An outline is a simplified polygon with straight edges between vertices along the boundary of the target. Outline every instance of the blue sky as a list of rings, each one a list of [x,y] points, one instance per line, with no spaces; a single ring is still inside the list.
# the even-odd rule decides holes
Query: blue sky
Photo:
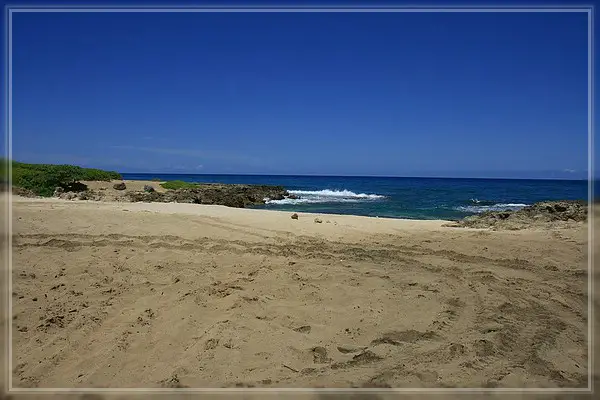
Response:
[[[582,13],[276,13],[18,13],[13,15],[13,159],[30,162],[67,163],[132,172],[236,173],[419,176],[585,177],[587,166],[587,15]]]

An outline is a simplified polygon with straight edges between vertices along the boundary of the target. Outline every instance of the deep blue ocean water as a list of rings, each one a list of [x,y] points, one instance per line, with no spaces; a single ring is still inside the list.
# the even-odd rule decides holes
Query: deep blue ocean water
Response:
[[[416,219],[453,219],[460,218],[487,210],[517,209],[540,201],[551,200],[588,200],[588,182],[571,180],[525,180],[503,179],[427,178],[303,176],[231,175],[146,174],[123,173],[124,179],[135,180],[149,180],[153,178],[164,180],[180,180],[190,182],[281,185],[300,198],[269,202],[257,208],[303,212],[328,213]]]

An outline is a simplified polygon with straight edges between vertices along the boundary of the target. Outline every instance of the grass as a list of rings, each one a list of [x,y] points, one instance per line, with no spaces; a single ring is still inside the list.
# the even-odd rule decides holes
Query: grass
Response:
[[[173,180],[175,181],[169,181],[159,184],[164,188],[170,190],[195,188],[199,186],[199,184],[195,183],[186,182],[178,180]]]
[[[12,182],[13,186],[30,190],[40,196],[52,196],[56,187],[68,187],[79,181],[108,181],[116,179],[123,179],[118,172],[87,168],[70,165],[38,164],[30,164],[12,161]],[[6,179],[8,174],[6,160],[2,160],[1,165],[3,179]]]

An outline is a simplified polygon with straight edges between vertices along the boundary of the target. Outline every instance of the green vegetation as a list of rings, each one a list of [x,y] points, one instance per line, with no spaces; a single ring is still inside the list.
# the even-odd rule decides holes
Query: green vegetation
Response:
[[[199,184],[195,183],[191,183],[178,180],[173,180],[175,181],[168,181],[160,184],[163,188],[171,190],[182,189],[186,189],[195,188],[199,186]]]
[[[116,179],[122,179],[121,175],[117,172],[86,168],[76,166],[68,165],[36,164],[28,164],[12,161],[12,182],[13,186],[30,190],[40,196],[51,196],[57,186],[66,188],[80,181],[108,181]],[[2,161],[3,169],[6,168],[6,161]],[[7,173],[3,170],[3,177]]]
[[[3,158],[0,158],[0,182],[4,183],[8,181],[8,163],[7,159]]]

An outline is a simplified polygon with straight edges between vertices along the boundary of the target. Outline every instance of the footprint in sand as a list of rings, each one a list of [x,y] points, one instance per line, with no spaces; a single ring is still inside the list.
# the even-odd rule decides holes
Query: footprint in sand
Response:
[[[437,338],[437,334],[431,331],[423,332],[418,331],[414,330],[407,330],[405,331],[394,331],[385,333],[380,337],[376,339],[371,342],[372,345],[383,344],[401,345],[403,343],[413,343],[422,340],[428,340]]]
[[[296,328],[292,329],[296,332],[303,333],[307,334],[311,332],[311,326],[307,325],[304,326],[303,326]]]
[[[327,351],[324,347],[318,346],[311,349],[313,353],[313,360],[315,364],[321,364],[330,362],[331,360],[327,355]]]
[[[365,347],[361,347],[350,345],[340,345],[342,346],[337,346],[337,349],[340,353],[345,354],[354,353],[365,350],[367,348]]]

